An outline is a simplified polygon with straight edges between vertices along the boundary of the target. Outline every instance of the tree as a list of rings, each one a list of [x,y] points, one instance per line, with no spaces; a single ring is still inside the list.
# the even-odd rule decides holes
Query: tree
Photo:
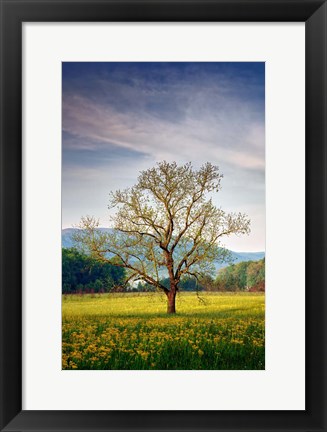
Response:
[[[136,185],[128,189],[111,192],[109,208],[116,208],[117,212],[111,219],[114,229],[108,234],[98,229],[99,223],[94,217],[83,217],[75,239],[90,253],[98,259],[111,262],[128,270],[128,281],[141,280],[164,292],[167,297],[167,313],[176,313],[175,300],[181,278],[188,275],[200,280],[205,274],[212,274],[214,270],[213,261],[228,259],[228,251],[220,246],[220,239],[225,236],[249,233],[250,220],[244,214],[227,213],[214,205],[209,195],[219,191],[222,176],[217,166],[207,163],[195,171],[190,163],[179,165],[175,162],[169,163],[163,160],[153,168],[141,172]],[[161,283],[163,272],[170,279],[168,288]]]
[[[62,293],[76,293],[77,291],[86,292],[92,289],[96,292],[116,290],[116,287],[124,284],[125,274],[125,269],[116,267],[107,262],[100,262],[84,254],[73,248],[68,249],[64,248],[62,250]]]
[[[265,283],[265,260],[264,258],[258,261],[248,261],[230,265],[227,267],[220,269],[217,277],[215,281],[215,285],[218,290],[231,291],[243,291],[247,290],[252,291],[264,291]]]
[[[248,286],[251,291],[264,291],[265,287],[265,259],[262,259],[262,260],[254,262],[250,262],[248,267],[247,270],[247,280]]]

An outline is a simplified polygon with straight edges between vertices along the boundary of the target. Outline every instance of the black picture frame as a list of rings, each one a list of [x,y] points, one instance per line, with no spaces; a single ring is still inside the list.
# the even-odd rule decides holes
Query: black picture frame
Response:
[[[327,431],[326,415],[327,411],[326,326],[327,307],[326,278],[326,149],[327,53],[326,49],[327,19],[327,1],[315,0],[191,0],[168,1],[53,0],[1,0],[1,154],[0,158],[1,204],[0,291],[1,295],[0,384],[0,430],[5,431],[191,431]],[[146,411],[146,404],[143,411],[22,411],[22,189],[22,22],[71,22],[138,21],[159,21],[284,22],[305,22],[306,66],[306,167],[306,230],[305,235],[306,255],[306,411]]]

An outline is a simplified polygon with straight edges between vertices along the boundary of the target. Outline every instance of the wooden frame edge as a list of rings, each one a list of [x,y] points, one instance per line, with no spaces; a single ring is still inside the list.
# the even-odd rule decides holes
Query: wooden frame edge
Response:
[[[201,1],[150,2],[134,0],[125,2],[68,0],[64,2],[50,0],[32,1],[1,0],[1,76],[0,89],[1,95],[0,196],[1,202],[0,223],[1,231],[0,262],[0,305],[1,309],[0,344],[0,430],[6,431],[27,430],[48,430],[65,431],[74,429],[119,431],[154,430],[160,431],[197,430],[241,431],[247,429],[274,431],[291,430],[326,431],[327,384],[326,363],[327,359],[326,318],[327,305],[326,286],[326,191],[326,111],[327,77],[326,73],[327,55],[326,39],[327,25],[327,6],[325,1],[307,0],[259,0]],[[21,251],[22,229],[22,156],[21,151],[22,127],[21,123],[22,93],[21,79],[22,55],[21,25],[25,21],[105,21],[109,18],[114,21],[210,21],[258,21],[306,21],[306,286],[315,287],[315,295],[307,290],[306,301],[306,312],[310,319],[306,329],[307,377],[307,408],[305,412],[274,411],[228,412],[195,412],[133,411],[129,412],[111,411],[91,412],[61,411],[21,411],[22,386],[22,317],[21,313],[22,261]],[[12,290],[5,289],[10,284]]]

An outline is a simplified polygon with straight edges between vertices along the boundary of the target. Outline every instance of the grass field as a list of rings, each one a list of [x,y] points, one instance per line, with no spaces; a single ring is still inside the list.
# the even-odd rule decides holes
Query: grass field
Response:
[[[204,303],[199,301],[195,293],[181,293],[177,299],[177,315],[166,315],[166,299],[159,294],[104,294],[93,297],[89,295],[79,296],[63,296],[62,307],[62,369],[115,369],[194,370],[219,370],[239,369],[256,370],[265,368],[265,344],[264,340],[265,324],[264,318],[265,310],[265,298],[263,294],[244,293],[240,294],[201,293]]]

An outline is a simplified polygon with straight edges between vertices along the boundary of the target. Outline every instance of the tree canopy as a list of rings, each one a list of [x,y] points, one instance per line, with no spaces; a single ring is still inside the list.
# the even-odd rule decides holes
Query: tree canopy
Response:
[[[265,291],[265,259],[263,259],[256,261],[241,262],[237,264],[233,264],[220,270],[214,284],[215,288],[220,291]]]
[[[101,292],[117,291],[124,284],[125,274],[125,269],[113,265],[107,262],[101,262],[73,248],[62,248],[62,292],[66,294],[68,293]]]
[[[110,218],[114,229],[109,233],[98,231],[99,223],[94,217],[83,217],[79,226],[81,228],[74,238],[95,258],[104,261],[108,261],[127,270],[128,281],[144,281],[167,294],[169,313],[175,313],[175,297],[182,277],[189,276],[200,279],[207,274],[213,274],[214,268],[213,261],[228,261],[228,251],[221,247],[221,238],[232,235],[248,234],[250,230],[250,222],[247,216],[241,213],[227,213],[213,204],[212,195],[220,191],[222,175],[217,167],[208,162],[196,171],[189,162],[181,166],[175,162],[162,161],[152,168],[141,172],[135,185],[128,189],[111,192],[109,207],[116,208],[116,214]],[[163,275],[169,278],[169,286],[162,283]]]

